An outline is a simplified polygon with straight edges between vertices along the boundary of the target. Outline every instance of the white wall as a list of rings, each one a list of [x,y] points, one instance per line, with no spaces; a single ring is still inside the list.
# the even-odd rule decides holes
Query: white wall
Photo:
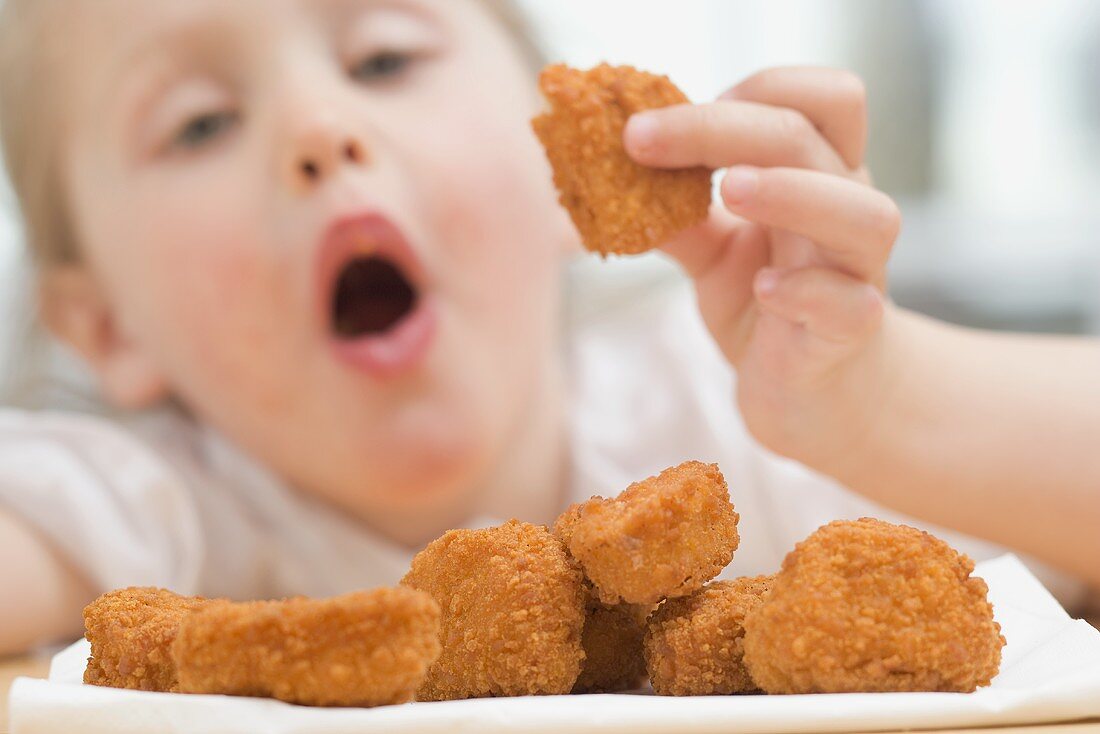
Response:
[[[651,71],[667,74],[696,101],[712,98],[752,71],[775,64],[804,62],[835,63],[839,58],[840,30],[848,13],[848,3],[822,3],[815,0],[756,0],[738,2],[724,0],[521,0],[538,27],[552,58],[587,67],[601,61],[632,64]],[[774,20],[786,17],[791,21],[780,24]]]

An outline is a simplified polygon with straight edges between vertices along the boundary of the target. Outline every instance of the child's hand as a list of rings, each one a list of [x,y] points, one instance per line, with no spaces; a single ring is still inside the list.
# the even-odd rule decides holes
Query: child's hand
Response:
[[[901,224],[898,209],[891,199],[870,187],[863,162],[866,131],[865,94],[861,82],[849,73],[824,69],[792,68],[769,70],[748,79],[711,104],[677,106],[634,115],[623,138],[630,156],[646,166],[677,168],[693,166],[730,167],[721,184],[722,207],[715,207],[708,222],[684,233],[665,247],[693,277],[703,318],[724,353],[738,371],[738,399],[744,419],[756,437],[771,448],[823,470],[867,431],[888,371],[883,366],[883,321],[888,307],[885,297],[885,265]]]

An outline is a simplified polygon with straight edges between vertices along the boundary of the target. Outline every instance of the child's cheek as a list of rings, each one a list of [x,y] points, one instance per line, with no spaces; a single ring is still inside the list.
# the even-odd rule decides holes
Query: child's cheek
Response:
[[[537,298],[560,274],[552,265],[554,253],[552,222],[547,220],[553,201],[534,173],[538,163],[522,139],[502,135],[481,137],[483,132],[471,130],[465,147],[451,152],[445,177],[451,181],[436,199],[440,231],[455,238],[449,242],[453,252],[447,253],[473,274],[481,274],[479,292],[483,297],[519,300],[525,292],[527,299]],[[486,277],[492,277],[492,289],[483,288]]]
[[[456,106],[461,111],[450,124],[456,133],[452,138],[461,142],[440,151],[440,159],[446,161],[444,175],[450,195],[440,200],[453,202],[449,214],[456,220],[466,218],[481,234],[472,245],[493,250],[490,254],[506,262],[516,260],[518,255],[535,270],[547,254],[541,245],[560,231],[555,198],[550,181],[550,172],[526,117],[511,109],[494,111],[500,100],[486,101],[481,114],[472,114],[475,105]]]
[[[158,312],[165,328],[159,338],[180,388],[199,402],[222,402],[230,390],[271,412],[278,412],[285,401],[285,391],[279,365],[288,364],[286,335],[294,332],[276,314],[287,315],[274,294],[286,293],[285,277],[267,255],[255,248],[241,245],[240,238],[207,239],[201,246],[172,247],[165,250],[162,263],[149,270],[166,276],[159,286]]]

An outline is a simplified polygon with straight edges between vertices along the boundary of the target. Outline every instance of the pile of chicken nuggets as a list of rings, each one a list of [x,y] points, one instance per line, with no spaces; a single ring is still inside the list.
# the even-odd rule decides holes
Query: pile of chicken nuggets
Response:
[[[714,581],[739,548],[738,516],[718,466],[690,461],[633,484],[613,498],[596,497],[567,509],[550,528],[513,520],[495,528],[450,531],[421,550],[398,587],[362,591],[328,599],[297,598],[243,603],[180,596],[162,589],[132,588],[108,593],[87,607],[84,616],[91,653],[84,679],[87,684],[160,692],[254,696],[313,706],[364,706],[502,696],[606,693],[640,688],[647,678],[659,696],[902,691],[973,691],[996,676],[1005,642],[972,562],[926,532],[871,519],[831,522],[791,550],[775,575]],[[552,108],[533,124],[547,151],[562,198],[589,249],[606,254],[644,252],[706,217],[710,199],[709,170],[659,171],[638,166],[623,151],[622,129],[633,112],[687,101],[667,78],[605,64],[586,73],[556,65],[545,70],[540,83]]]
[[[84,610],[91,653],[84,679],[88,684],[153,691],[270,697],[307,706],[360,706],[504,696],[604,693],[637,689],[648,679],[655,693],[671,696],[896,691],[973,691],[996,676],[1005,642],[972,562],[926,532],[869,518],[828,523],[795,546],[775,575],[714,581],[737,551],[739,518],[717,465],[689,461],[634,484],[612,499],[596,497],[567,509],[551,528],[512,520],[495,528],[450,531],[420,551],[400,585],[331,598],[238,603],[179,596],[163,589],[134,588],[108,593]]]

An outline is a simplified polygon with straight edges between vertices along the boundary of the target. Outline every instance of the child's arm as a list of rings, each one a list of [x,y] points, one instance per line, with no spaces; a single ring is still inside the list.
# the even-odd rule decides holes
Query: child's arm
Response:
[[[722,204],[707,223],[687,232],[666,247],[694,279],[701,313],[716,341],[738,373],[737,400],[747,427],[767,447],[837,478],[869,496],[898,509],[1031,552],[1100,586],[1100,451],[1089,438],[1100,435],[1100,348],[1051,341],[1039,354],[1028,341],[966,333],[901,312],[885,299],[886,263],[901,223],[895,204],[870,187],[862,162],[866,129],[864,92],[858,80],[842,71],[792,68],[772,70],[750,78],[711,105],[680,105],[634,116],[624,135],[625,148],[640,163],[660,167],[731,167],[721,186]]]
[[[40,644],[78,638],[81,633],[81,613],[83,606],[91,600],[93,594],[88,584],[62,562],[43,541],[21,522],[0,510],[0,656],[23,653]]]
[[[871,498],[917,517],[956,528],[1031,553],[1100,587],[1100,412],[1100,342],[1084,339],[1006,335],[964,330],[900,311],[888,315],[884,328],[889,372],[896,375],[865,434],[850,438],[851,451],[834,456],[817,467]]]

